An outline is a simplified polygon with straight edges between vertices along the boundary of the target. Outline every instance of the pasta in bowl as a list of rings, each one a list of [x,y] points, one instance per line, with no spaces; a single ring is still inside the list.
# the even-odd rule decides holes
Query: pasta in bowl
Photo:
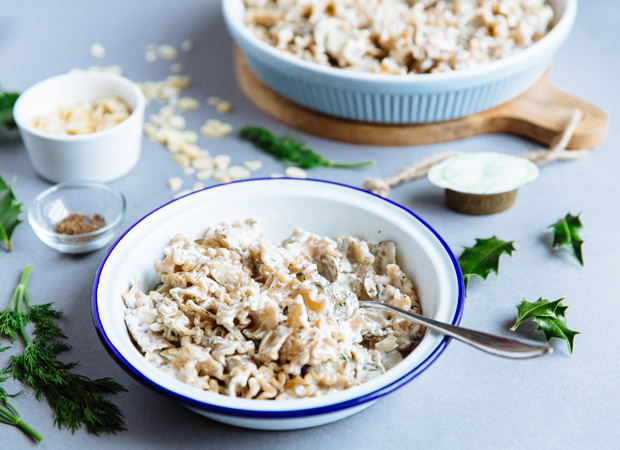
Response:
[[[141,219],[116,242],[99,268],[93,291],[93,319],[102,342],[119,364],[141,382],[209,418],[240,426],[264,429],[294,429],[319,425],[347,417],[415,378],[440,355],[449,340],[373,310],[359,311],[357,299],[371,299],[423,311],[429,317],[458,324],[463,306],[463,284],[456,260],[442,239],[422,220],[397,204],[352,187],[314,180],[265,179],[239,182],[213,187],[173,201]],[[258,224],[246,218],[262,217]]]
[[[281,244],[274,243],[264,237],[255,219],[222,224],[209,228],[203,238],[193,241],[182,235],[175,236],[164,251],[164,258],[155,262],[155,271],[163,282],[158,289],[147,294],[134,285],[123,297],[126,306],[125,321],[134,340],[147,359],[165,372],[199,389],[236,397],[280,400],[328,394],[354,386],[378,376],[398,363],[413,349],[422,336],[422,326],[381,311],[362,311],[358,306],[358,298],[387,303],[420,313],[417,297],[412,283],[396,263],[396,246],[391,242],[370,243],[350,236],[339,236],[337,240],[299,230]]]

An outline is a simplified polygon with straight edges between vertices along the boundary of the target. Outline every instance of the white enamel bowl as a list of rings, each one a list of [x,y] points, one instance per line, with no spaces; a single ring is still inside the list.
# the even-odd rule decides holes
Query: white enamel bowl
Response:
[[[133,82],[120,76],[106,73],[85,71],[60,75],[41,81],[28,89],[20,95],[14,108],[14,116],[31,162],[36,172],[43,178],[56,183],[82,180],[108,182],[127,174],[137,163],[140,156],[145,99],[141,89]],[[69,106],[85,101],[94,101],[104,97],[117,97],[125,101],[132,111],[129,117],[111,128],[93,133],[78,135],[58,135],[41,132],[32,126],[32,121],[37,117],[50,112],[61,106]]]
[[[253,69],[260,79],[277,92],[299,104],[323,113],[353,120],[381,123],[427,123],[454,119],[486,110],[503,103],[521,94],[539,80],[548,68],[554,55],[567,38],[575,18],[578,0],[548,0],[555,13],[554,26],[549,33],[533,45],[513,55],[477,68],[444,73],[402,76],[362,73],[324,66],[301,59],[273,47],[257,38],[244,24],[245,7],[242,0],[222,0],[223,13],[230,34],[243,51]]]
[[[282,401],[241,399],[201,391],[165,374],[147,362],[131,341],[123,320],[124,306],[120,295],[129,288],[133,278],[138,277],[146,288],[153,288],[157,282],[152,262],[162,256],[162,250],[176,233],[181,232],[194,239],[202,236],[207,227],[223,220],[262,218],[267,238],[283,240],[297,227],[316,233],[334,237],[338,234],[354,235],[375,241],[390,240],[397,244],[398,261],[417,286],[424,314],[441,321],[456,324],[460,321],[463,305],[463,280],[455,258],[441,237],[425,222],[410,211],[390,201],[352,187],[315,180],[283,179],[258,179],[217,186],[193,193],[169,203],[150,213],[127,230],[113,246],[101,264],[94,283],[92,308],[94,324],[104,345],[116,361],[130,374],[147,386],[176,400],[198,413],[215,420],[242,427],[276,430],[305,428],[336,421],[364,409],[383,396],[406,384],[430,366],[446,347],[448,339],[432,332],[427,333],[417,348],[395,367],[371,381],[336,394],[312,398]]]

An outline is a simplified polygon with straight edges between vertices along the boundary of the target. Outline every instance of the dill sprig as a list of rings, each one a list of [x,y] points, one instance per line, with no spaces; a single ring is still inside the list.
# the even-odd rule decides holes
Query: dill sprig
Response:
[[[8,394],[4,388],[0,387],[0,422],[9,425],[17,427],[27,434],[29,437],[38,442],[42,441],[42,436],[22,420],[19,413],[9,401],[9,397],[15,397],[23,392],[21,391],[15,394]],[[9,368],[5,368],[0,371],[0,382],[6,381],[9,377]],[[0,352],[7,350],[10,347],[0,347]]]
[[[109,378],[93,379],[71,372],[77,363],[60,361],[56,356],[72,347],[60,339],[67,339],[55,321],[61,317],[61,312],[52,308],[52,304],[32,305],[26,284],[31,268],[27,266],[13,295],[11,303],[7,309],[0,314],[0,332],[13,341],[18,335],[23,340],[25,347],[21,355],[11,356],[9,365],[5,369],[5,373],[10,372],[14,378],[33,387],[36,400],[45,398],[55,414],[54,423],[59,429],[66,428],[73,432],[83,425],[89,433],[96,435],[103,433],[115,433],[126,429],[124,423],[122,414],[118,407],[103,396],[110,394],[115,394],[125,390],[122,386]],[[34,324],[31,336],[25,331],[26,323]]]
[[[326,167],[347,168],[357,168],[373,164],[375,161],[369,161],[357,163],[338,163],[328,159],[310,149],[301,141],[289,136],[276,137],[271,132],[264,128],[260,127],[249,126],[241,129],[239,134],[242,139],[252,142],[259,149],[270,154],[279,160],[291,163],[300,168],[312,168],[322,166]]]

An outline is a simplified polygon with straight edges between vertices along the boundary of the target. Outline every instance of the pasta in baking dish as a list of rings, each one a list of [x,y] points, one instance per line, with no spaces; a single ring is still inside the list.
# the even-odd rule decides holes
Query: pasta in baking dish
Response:
[[[138,281],[122,295],[125,305],[125,321],[130,334],[146,359],[163,371],[196,388],[230,396],[253,399],[287,399],[317,396],[349,388],[380,375],[395,365],[415,347],[423,335],[423,327],[378,310],[360,310],[357,299],[379,301],[421,313],[414,285],[396,263],[396,245],[391,242],[372,243],[350,236],[338,236],[336,240],[299,230],[282,243],[275,243],[265,238],[258,223],[250,219],[231,223],[224,222],[209,228],[203,238],[193,241],[182,235],[176,235],[165,249],[163,259],[155,261],[155,269],[162,282],[157,289],[147,293],[141,290]]]

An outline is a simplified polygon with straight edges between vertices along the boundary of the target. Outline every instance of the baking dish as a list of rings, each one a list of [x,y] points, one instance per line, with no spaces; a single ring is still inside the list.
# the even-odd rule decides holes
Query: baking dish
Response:
[[[300,105],[330,115],[358,121],[382,123],[405,124],[437,122],[459,118],[492,108],[517,96],[529,88],[545,73],[555,53],[566,39],[574,22],[577,9],[577,0],[549,0],[555,12],[554,26],[546,36],[531,46],[513,55],[473,69],[442,73],[405,76],[362,73],[324,66],[301,59],[273,47],[257,38],[244,24],[244,0],[222,0],[223,13],[230,34],[243,51],[254,71],[272,89]]]

